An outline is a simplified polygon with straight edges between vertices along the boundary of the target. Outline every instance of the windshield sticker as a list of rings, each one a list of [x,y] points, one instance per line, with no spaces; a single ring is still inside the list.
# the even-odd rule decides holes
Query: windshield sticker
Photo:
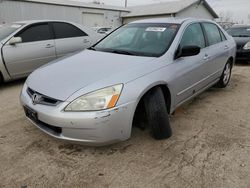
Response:
[[[13,28],[20,28],[22,26],[20,25],[15,24],[10,26]]]
[[[163,32],[167,29],[166,28],[162,27],[149,27],[145,30],[147,31],[154,32]]]

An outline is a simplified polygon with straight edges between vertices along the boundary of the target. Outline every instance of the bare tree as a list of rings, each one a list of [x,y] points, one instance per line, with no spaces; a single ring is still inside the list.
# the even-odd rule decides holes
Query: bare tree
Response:
[[[229,11],[223,12],[225,11],[219,13],[219,21],[222,22],[233,22],[233,12]]]

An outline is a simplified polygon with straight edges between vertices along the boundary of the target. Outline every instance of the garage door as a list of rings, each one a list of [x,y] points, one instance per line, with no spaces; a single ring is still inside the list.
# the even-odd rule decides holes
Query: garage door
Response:
[[[81,24],[92,27],[103,26],[104,24],[104,14],[96,13],[83,13],[82,16],[83,23]]]

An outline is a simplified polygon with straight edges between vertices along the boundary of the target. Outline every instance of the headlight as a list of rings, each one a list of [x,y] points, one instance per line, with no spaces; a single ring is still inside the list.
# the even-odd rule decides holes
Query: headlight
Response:
[[[116,85],[98,90],[87,94],[80,97],[76,99],[68,105],[65,109],[65,111],[92,111],[103,110],[111,108],[115,106],[121,93],[123,85],[121,84],[117,85]]]
[[[245,50],[250,50],[250,42],[249,42],[246,44],[245,45],[243,48]]]

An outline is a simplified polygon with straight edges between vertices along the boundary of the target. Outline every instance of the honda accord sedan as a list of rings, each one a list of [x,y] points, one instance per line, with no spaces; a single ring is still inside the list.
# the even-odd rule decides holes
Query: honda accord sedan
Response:
[[[169,118],[169,114],[173,113],[176,108],[208,88],[215,85],[221,88],[226,87],[230,81],[231,73],[235,58],[236,45],[232,37],[227,34],[220,26],[210,20],[184,19],[170,19],[164,18],[138,21],[122,26],[90,48],[79,53],[42,67],[32,73],[28,78],[21,92],[21,103],[28,119],[37,127],[46,133],[56,138],[71,141],[78,141],[90,145],[104,145],[129,139],[133,125],[149,129],[154,139],[165,139],[170,137],[172,133]]]

